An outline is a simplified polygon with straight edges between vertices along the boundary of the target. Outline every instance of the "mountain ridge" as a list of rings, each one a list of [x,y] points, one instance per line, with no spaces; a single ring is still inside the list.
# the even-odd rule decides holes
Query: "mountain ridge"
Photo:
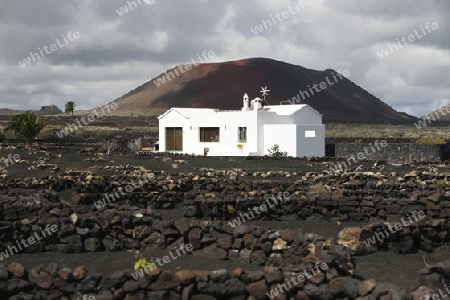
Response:
[[[249,58],[241,60],[216,63],[206,63],[193,66],[190,71],[181,72],[179,66],[170,69],[115,100],[120,107],[126,107],[127,112],[134,113],[155,109],[167,109],[171,107],[199,107],[225,109],[240,109],[242,105],[242,97],[246,92],[251,99],[259,96],[260,86],[267,86],[271,91],[266,98],[269,104],[273,105],[291,99],[300,93],[310,90],[313,86],[337,76],[337,71],[330,69],[320,71],[266,58]],[[418,119],[403,112],[397,112],[393,108],[348,79],[344,77],[340,81],[302,99],[301,102],[309,105],[324,115],[324,122],[339,123],[410,123]],[[161,83],[161,77],[165,77],[165,83]]]
[[[49,105],[47,106],[41,106],[41,110],[17,110],[6,108],[0,108],[0,115],[17,115],[25,112],[30,111],[36,114],[43,115],[52,115],[64,113],[55,105]]]

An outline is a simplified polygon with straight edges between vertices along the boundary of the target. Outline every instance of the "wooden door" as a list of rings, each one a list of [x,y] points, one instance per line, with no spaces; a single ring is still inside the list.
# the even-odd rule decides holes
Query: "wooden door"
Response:
[[[182,151],[183,148],[182,129],[181,127],[169,127],[167,128],[166,129],[166,151]]]

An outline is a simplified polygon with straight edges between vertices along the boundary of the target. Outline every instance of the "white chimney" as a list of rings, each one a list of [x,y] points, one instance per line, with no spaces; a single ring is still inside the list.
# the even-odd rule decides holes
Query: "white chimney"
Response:
[[[253,106],[253,110],[257,110],[261,108],[262,108],[262,99],[261,99],[257,97],[258,98],[256,98],[252,100]]]
[[[243,97],[243,104],[242,111],[248,111],[249,109],[249,98],[247,94],[245,93]]]

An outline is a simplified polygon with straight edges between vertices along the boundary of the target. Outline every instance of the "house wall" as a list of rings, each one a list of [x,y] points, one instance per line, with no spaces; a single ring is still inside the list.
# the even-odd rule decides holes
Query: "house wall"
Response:
[[[305,156],[308,157],[315,157],[313,156],[321,157],[325,156],[325,125],[319,124],[321,125],[296,125],[296,140],[297,144],[296,153],[294,156],[301,157]],[[316,137],[305,137],[305,132],[310,130],[314,130]]]
[[[277,143],[280,147],[280,151],[287,152],[287,156],[302,157],[304,156],[309,157],[316,156],[320,157],[325,156],[325,125],[307,125],[285,124],[272,125],[271,123],[264,126],[264,142],[263,153],[260,155],[268,155],[271,147]],[[305,137],[305,130],[314,130],[316,134],[316,137]]]
[[[280,124],[276,125],[268,124],[263,126],[264,132],[264,140],[263,147],[261,155],[269,155],[268,149],[272,148],[275,144],[279,144],[280,151],[287,152],[287,156],[296,156],[297,151],[296,146],[297,142],[296,141],[297,137],[296,132],[296,124]]]
[[[235,111],[226,111],[216,114],[209,114],[191,121],[192,130],[191,130],[185,135],[189,140],[192,151],[188,151],[198,154],[203,154],[205,146],[209,148],[208,155],[247,155],[257,150],[257,146],[255,138],[257,130],[256,123],[256,113],[251,111],[247,112]],[[199,131],[201,127],[220,127],[220,138],[219,142],[200,142]],[[247,143],[241,143],[238,139],[238,127],[247,127]],[[242,151],[238,151],[237,144],[241,144],[244,146]]]
[[[256,135],[257,137],[256,115],[256,111],[240,112],[242,111],[223,111],[219,113],[206,113],[200,117],[186,119],[185,117],[174,111],[160,119],[160,125],[159,123],[160,152],[166,151],[165,144],[165,127],[183,127],[183,153],[203,155],[205,146],[209,149],[208,155],[237,156],[255,155],[257,150]],[[219,127],[220,137],[218,142],[200,142],[200,127]],[[238,142],[238,127],[247,127],[247,143]],[[241,144],[244,146],[242,151],[238,150],[237,145]]]
[[[280,150],[288,152],[289,156],[325,156],[325,127],[322,123],[322,116],[312,109],[308,107],[304,108],[291,115],[280,115],[274,112],[260,112],[258,118],[258,128],[260,128],[258,139],[258,155],[268,155],[268,149],[275,144],[280,145]],[[316,138],[304,138],[304,130],[316,130]]]

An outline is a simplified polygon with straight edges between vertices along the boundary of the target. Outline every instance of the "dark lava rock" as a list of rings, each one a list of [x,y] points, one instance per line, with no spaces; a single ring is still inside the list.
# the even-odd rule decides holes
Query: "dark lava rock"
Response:
[[[90,274],[83,279],[78,286],[79,291],[83,293],[87,293],[95,291],[102,279],[102,275],[100,274]]]
[[[84,243],[84,247],[86,251],[92,251],[90,252],[101,251],[102,249],[102,242],[97,238],[87,238]]]
[[[201,282],[197,284],[198,289],[200,293],[205,293],[221,298],[228,298],[241,295],[246,295],[247,293],[245,284],[237,279],[233,278],[223,283],[219,283],[211,282],[205,283]]]

